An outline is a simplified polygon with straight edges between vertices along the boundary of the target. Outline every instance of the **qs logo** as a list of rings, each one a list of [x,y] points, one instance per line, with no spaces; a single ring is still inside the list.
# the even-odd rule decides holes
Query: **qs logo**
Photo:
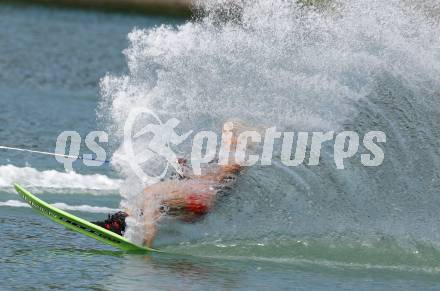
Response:
[[[147,108],[137,108],[130,111],[129,115],[125,123],[124,130],[124,149],[129,166],[138,177],[145,183],[152,184],[157,182],[165,176],[170,165],[175,169],[177,173],[182,174],[183,170],[178,162],[177,154],[172,150],[171,145],[179,145],[192,134],[192,130],[182,135],[178,135],[175,130],[180,121],[174,117],[163,123],[161,120],[154,112]],[[152,176],[144,172],[142,165],[158,155],[165,159],[167,163],[163,171],[158,176]],[[148,115],[154,119],[155,123],[150,123],[135,133],[133,132],[136,121],[140,119],[144,115]],[[148,134],[153,137],[146,143],[147,147],[136,153],[135,146],[136,140]],[[143,145],[146,145],[144,140]]]

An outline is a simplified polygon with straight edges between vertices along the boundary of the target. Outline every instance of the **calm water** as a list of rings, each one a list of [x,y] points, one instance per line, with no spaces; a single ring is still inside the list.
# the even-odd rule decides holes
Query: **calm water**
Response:
[[[45,200],[54,203],[64,203],[59,206],[89,220],[100,218],[117,208],[121,199],[118,190],[123,181],[113,169],[106,167],[84,168],[79,161],[75,163],[75,173],[64,173],[60,164],[48,157],[0,151],[0,289],[108,289],[149,290],[172,289],[193,290],[220,289],[379,290],[436,290],[440,289],[439,270],[440,255],[434,244],[416,242],[414,236],[436,242],[432,225],[438,220],[419,213],[401,188],[390,203],[405,201],[397,205],[418,218],[420,233],[414,232],[404,244],[396,243],[401,237],[398,232],[408,217],[393,216],[392,232],[378,226],[364,214],[372,213],[387,222],[387,208],[383,209],[371,202],[354,197],[344,200],[311,196],[323,203],[317,207],[326,218],[313,220],[300,209],[306,204],[300,196],[293,199],[297,206],[285,209],[287,196],[240,209],[230,205],[240,205],[240,201],[231,201],[201,224],[186,226],[172,223],[159,234],[158,247],[181,255],[128,255],[52,223],[24,205],[9,185],[16,180],[29,187]],[[165,35],[158,35],[158,39],[166,39],[180,22],[167,18],[63,10],[26,6],[0,5],[0,144],[53,151],[57,135],[63,130],[75,130],[83,134],[104,127],[95,115],[100,99],[99,80],[109,72],[117,76],[127,74],[127,63],[122,51],[130,45],[126,35],[135,27],[148,29],[165,23],[171,25]],[[229,75],[214,62],[223,64],[221,54],[211,47],[214,57],[207,59],[195,49],[193,58],[186,56],[185,60],[177,53],[160,65],[170,65],[183,75],[192,72],[195,86],[202,78],[215,92],[222,75]],[[331,213],[344,213],[338,206],[342,204],[359,218],[356,225],[361,229],[373,229],[381,239],[366,239],[367,234],[360,231],[354,234],[344,229],[352,240],[342,241],[325,237],[324,229],[340,226],[340,216]],[[411,146],[411,136],[418,135],[406,128],[400,115],[386,106],[393,102],[403,105],[403,101],[382,102],[383,88],[376,88],[369,101],[382,106],[392,121],[385,125],[395,129],[395,135],[407,141],[406,148]],[[344,194],[362,191],[335,178],[323,182],[331,193],[339,193],[335,184],[341,185]],[[379,79],[400,94],[410,89],[385,73]],[[249,173],[250,179],[261,179],[267,188],[275,188],[268,176],[257,170]],[[196,75],[210,64],[219,72],[219,79]],[[249,58],[250,51],[235,60],[248,75],[254,73],[243,58]],[[433,213],[438,200],[428,197],[423,205],[426,213]],[[236,197],[244,197],[250,190],[246,177]],[[180,45],[192,34],[213,33],[195,30],[176,39]],[[175,81],[180,93],[189,90],[174,76],[167,76]],[[364,111],[356,121],[369,120],[369,110]],[[414,115],[429,117],[420,107],[415,107]],[[140,53],[138,62],[148,70],[149,64]],[[438,187],[434,182],[426,192],[438,194]],[[233,40],[212,38],[210,45]],[[306,182],[315,183],[306,173],[300,172]],[[356,74],[349,82],[364,82]],[[356,209],[362,204],[370,209],[365,212]],[[422,186],[415,185],[415,195],[423,190]],[[273,56],[269,53],[260,59],[267,61]],[[110,153],[118,146],[111,144],[107,148]],[[408,168],[393,162],[390,167]],[[367,188],[368,182],[356,181]],[[318,65],[312,64],[308,71],[312,71]],[[385,183],[394,181],[392,174]],[[421,180],[425,177],[423,171],[419,171]],[[258,198],[261,192],[251,191]],[[350,223],[348,214],[343,223]],[[241,77],[232,76],[237,83]],[[285,90],[282,85],[275,90]]]

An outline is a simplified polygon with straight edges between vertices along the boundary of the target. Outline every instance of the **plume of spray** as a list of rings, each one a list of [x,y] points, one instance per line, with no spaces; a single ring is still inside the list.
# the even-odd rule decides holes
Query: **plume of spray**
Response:
[[[415,97],[411,104],[414,116],[406,117],[414,120],[425,115],[424,125],[433,127],[430,112],[438,112],[440,57],[437,19],[414,7],[410,1],[372,1],[352,0],[328,1],[323,7],[309,6],[300,2],[277,0],[230,1],[226,0],[208,0],[197,3],[198,17],[175,27],[165,25],[150,29],[134,29],[129,35],[129,47],[124,51],[130,73],[122,76],[108,75],[101,80],[102,101],[99,111],[107,121],[112,132],[122,143],[124,123],[130,111],[137,107],[147,107],[166,120],[172,117],[178,118],[183,131],[201,129],[219,131],[224,121],[238,117],[251,126],[277,126],[279,130],[337,130],[351,128],[388,130],[405,141],[390,148],[393,153],[404,152],[409,154],[413,137],[405,132],[400,113],[391,108],[409,106],[406,99],[391,97],[383,89],[390,80],[399,95],[410,91]],[[379,171],[365,170],[359,163],[350,165],[348,171],[336,172],[333,166],[287,168],[279,167],[249,170],[232,194],[231,199],[200,224],[181,226],[174,240],[254,239],[281,237],[318,237],[335,233],[364,238],[373,233],[383,233],[394,236],[407,234],[403,225],[386,226],[395,214],[390,203],[397,200],[392,188],[397,186],[391,182],[379,180],[386,171],[399,166],[405,174],[406,166],[396,159]],[[141,191],[143,186],[127,164],[123,144],[113,155],[114,166],[127,178],[122,188],[123,206],[133,206],[135,195]],[[163,166],[163,160],[157,159],[144,165],[145,169],[154,171]],[[183,155],[188,154],[190,143],[180,147]],[[139,119],[137,128],[144,126],[149,120]],[[140,138],[138,146],[146,145],[147,139]],[[383,197],[383,191],[390,193],[390,201]],[[439,164],[434,163],[431,170],[436,170]]]

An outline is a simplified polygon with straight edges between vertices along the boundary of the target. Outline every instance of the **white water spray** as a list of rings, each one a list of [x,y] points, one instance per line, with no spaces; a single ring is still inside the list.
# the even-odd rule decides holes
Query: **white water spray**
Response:
[[[182,131],[205,129],[218,131],[225,120],[239,117],[251,126],[263,125],[276,126],[281,130],[329,130],[352,129],[357,131],[382,130],[388,135],[384,165],[378,169],[366,169],[359,163],[352,163],[343,171],[337,171],[325,159],[330,157],[331,150],[324,150],[324,164],[316,168],[300,167],[294,170],[296,178],[292,180],[292,174],[276,168],[255,168],[248,171],[230,197],[201,224],[179,226],[177,241],[200,239],[255,239],[281,237],[313,237],[328,236],[366,239],[382,234],[408,241],[408,236],[433,241],[440,240],[439,235],[430,231],[431,226],[440,224],[440,217],[432,214],[440,207],[440,202],[435,195],[440,188],[438,148],[439,132],[434,128],[439,124],[440,60],[439,24],[436,19],[407,1],[380,1],[346,0],[336,1],[318,9],[289,1],[275,0],[242,1],[227,15],[218,10],[231,1],[204,1],[205,17],[176,27],[163,26],[149,30],[135,29],[129,36],[130,46],[124,52],[127,58],[129,73],[120,77],[109,75],[102,79],[102,108],[111,114],[110,128],[113,134],[121,138],[125,119],[132,108],[147,107],[164,118],[175,117],[182,121]],[[122,146],[114,156],[115,165],[128,179],[122,191],[127,203],[142,187],[123,160],[124,152]],[[146,168],[157,167],[153,161]]]

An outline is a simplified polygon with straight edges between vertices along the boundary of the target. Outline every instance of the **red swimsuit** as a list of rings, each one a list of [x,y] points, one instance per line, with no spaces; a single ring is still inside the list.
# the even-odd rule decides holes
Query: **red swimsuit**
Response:
[[[200,215],[206,214],[209,210],[209,196],[206,194],[191,194],[187,197],[187,201],[186,210],[189,212]]]

